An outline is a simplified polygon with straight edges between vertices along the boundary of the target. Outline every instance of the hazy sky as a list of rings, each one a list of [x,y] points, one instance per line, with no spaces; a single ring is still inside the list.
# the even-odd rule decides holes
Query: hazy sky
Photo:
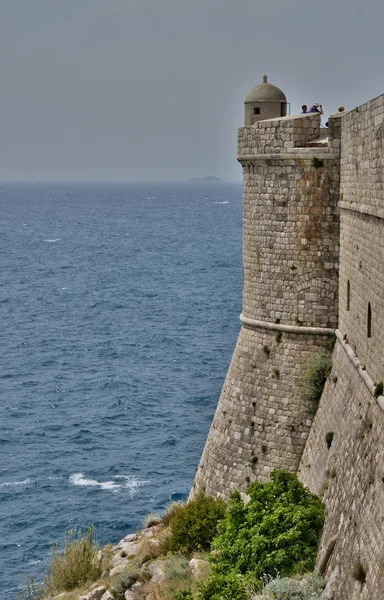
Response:
[[[349,109],[384,92],[383,30],[384,0],[182,0],[0,0],[0,68],[1,80],[0,179],[182,180],[194,176],[216,175],[228,180],[241,178],[241,170],[236,161],[236,127],[243,125],[243,104],[246,93],[267,73],[270,82],[282,87],[295,114],[303,103],[321,102],[327,115],[343,104]]]

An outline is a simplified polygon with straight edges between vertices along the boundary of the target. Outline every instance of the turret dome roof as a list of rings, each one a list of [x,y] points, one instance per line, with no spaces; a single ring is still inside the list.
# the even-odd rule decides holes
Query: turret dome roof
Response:
[[[282,91],[278,87],[267,82],[267,76],[265,75],[262,83],[254,87],[246,96],[245,103],[256,102],[286,102],[286,97]]]

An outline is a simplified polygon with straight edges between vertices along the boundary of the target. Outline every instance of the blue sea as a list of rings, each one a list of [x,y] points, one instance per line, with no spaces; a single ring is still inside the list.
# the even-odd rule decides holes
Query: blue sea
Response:
[[[187,498],[240,328],[241,296],[241,186],[237,184],[46,184],[0,186],[0,305],[1,327],[0,398],[0,598],[12,598],[19,584],[42,576],[52,541],[62,545],[66,531],[92,524],[99,544],[114,542],[141,526],[143,517],[150,511],[159,511],[172,500]]]

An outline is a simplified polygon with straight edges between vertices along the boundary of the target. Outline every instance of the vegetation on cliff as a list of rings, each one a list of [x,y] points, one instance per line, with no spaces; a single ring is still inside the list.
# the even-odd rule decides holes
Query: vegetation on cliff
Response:
[[[303,573],[313,570],[316,558],[318,537],[324,520],[324,509],[321,500],[302,486],[295,474],[282,471],[272,471],[271,481],[264,484],[255,481],[247,490],[249,501],[245,504],[238,492],[232,492],[228,510],[219,527],[219,534],[213,543],[214,552],[212,573],[206,582],[201,585],[198,600],[218,600],[222,598],[231,598],[241,600],[248,598],[247,589],[252,588],[259,589],[265,576],[289,576],[296,573]]]
[[[238,492],[232,492],[228,506],[223,500],[210,497],[201,492],[187,504],[174,503],[160,516],[151,515],[148,522],[156,524],[139,534],[131,534],[114,547],[107,547],[100,553],[93,541],[92,529],[67,538],[63,552],[53,551],[52,559],[45,578],[40,586],[31,586],[17,597],[32,600],[39,600],[46,596],[66,592],[59,600],[76,600],[86,592],[85,584],[100,591],[100,598],[123,600],[128,597],[132,600],[241,600],[256,599],[317,600],[317,591],[323,584],[319,578],[302,576],[314,568],[319,533],[323,523],[324,511],[322,501],[303,487],[294,474],[283,471],[272,471],[270,483],[254,482],[248,489],[245,501]],[[286,579],[299,573],[300,579]],[[92,592],[86,598],[93,599]]]

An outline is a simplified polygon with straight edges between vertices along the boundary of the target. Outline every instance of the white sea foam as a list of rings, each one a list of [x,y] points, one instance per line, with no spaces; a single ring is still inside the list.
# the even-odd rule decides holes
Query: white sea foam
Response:
[[[21,481],[9,482],[5,482],[1,484],[0,485],[0,489],[6,487],[15,487],[29,484],[32,481],[28,478],[26,479]]]
[[[119,489],[121,486],[112,481],[102,482],[93,479],[89,479],[85,477],[82,473],[75,473],[69,476],[69,480],[73,485],[80,486],[95,487],[99,487],[100,489],[109,490]]]
[[[118,483],[115,481],[100,482],[94,479],[90,479],[86,477],[81,473],[75,473],[69,476],[70,483],[77,486],[96,487],[101,489],[115,492],[124,489],[128,489],[133,496],[141,486],[149,482],[147,481],[138,479],[131,476],[116,476],[115,479],[124,479],[125,483]]]
[[[227,204],[230,202],[228,201],[216,201],[213,203],[218,204]]]
[[[116,479],[125,479],[125,482],[122,487],[129,490],[132,496],[136,493],[139,488],[149,483],[149,481],[148,480],[144,480],[138,479],[132,476],[116,476]]]
[[[48,243],[54,243],[60,241],[60,238],[55,238],[57,239],[46,239],[42,240],[43,242]]]

